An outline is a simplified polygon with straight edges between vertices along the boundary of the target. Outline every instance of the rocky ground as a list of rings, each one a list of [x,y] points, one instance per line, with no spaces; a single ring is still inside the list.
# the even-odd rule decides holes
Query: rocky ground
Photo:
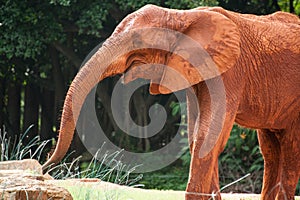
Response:
[[[0,162],[0,193],[1,199],[18,200],[25,200],[29,199],[42,200],[46,200],[50,199],[55,200],[59,200],[63,199],[67,200],[71,200],[73,199],[71,195],[65,188],[57,186],[56,184],[50,183],[44,180],[50,178],[42,175],[42,168],[38,161],[27,159],[29,160],[15,161],[10,161]]]

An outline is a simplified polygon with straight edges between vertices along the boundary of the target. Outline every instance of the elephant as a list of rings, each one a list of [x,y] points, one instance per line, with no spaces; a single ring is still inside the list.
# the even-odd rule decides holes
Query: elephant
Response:
[[[141,78],[150,80],[150,94],[165,94],[186,89],[187,105],[189,142],[191,155],[189,178],[186,190],[186,199],[221,199],[218,174],[218,156],[223,150],[229,137],[233,124],[237,123],[241,126],[257,130],[259,144],[264,160],[264,172],[261,199],[266,200],[294,199],[295,191],[300,175],[300,52],[300,21],[298,17],[292,14],[281,12],[263,16],[236,13],[219,7],[201,7],[188,10],[180,10],[164,8],[153,5],[146,5],[123,19],[110,36],[87,63],[83,66],[74,79],[67,93],[63,108],[58,141],[54,153],[43,166],[45,170],[49,165],[58,163],[65,155],[72,140],[77,119],[84,100],[91,89],[99,82],[107,77],[123,74],[125,83]],[[221,125],[211,128],[210,123],[216,123],[222,121]],[[199,51],[197,45],[201,47],[205,52]],[[195,104],[200,109],[193,109]],[[153,34],[154,29],[159,30]]]

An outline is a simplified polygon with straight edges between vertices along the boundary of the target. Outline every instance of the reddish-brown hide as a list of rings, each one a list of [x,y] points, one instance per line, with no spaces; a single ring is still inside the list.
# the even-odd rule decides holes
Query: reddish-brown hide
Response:
[[[190,175],[187,188],[186,199],[208,199],[212,197],[201,195],[216,193],[216,199],[220,199],[218,173],[218,156],[224,148],[234,122],[249,128],[257,129],[260,146],[265,161],[263,185],[261,199],[268,200],[294,199],[295,190],[300,174],[300,21],[298,17],[291,14],[280,12],[265,16],[245,15],[228,11],[218,7],[202,7],[195,9],[182,11],[162,8],[152,5],[148,5],[126,17],[118,26],[112,35],[80,71],[70,86],[64,105],[58,143],[54,153],[44,166],[44,169],[52,163],[56,163],[60,161],[67,151],[72,139],[75,126],[82,103],[93,86],[106,77],[122,73],[131,68],[124,80],[130,81],[136,78],[147,78],[151,80],[150,92],[154,94],[163,94],[171,92],[166,86],[173,86],[172,91],[186,88],[192,84],[192,90],[187,90],[188,119],[191,156]],[[199,75],[197,69],[201,69],[205,73],[205,67],[210,63],[205,63],[194,66],[181,56],[158,49],[139,49],[128,52],[110,63],[121,45],[119,35],[136,29],[154,27],[168,29],[182,33],[199,43],[213,60],[219,72],[219,77]],[[218,113],[211,109],[212,104],[210,90],[207,85],[211,86],[217,85],[220,77],[224,82],[226,101],[221,103],[227,108],[224,118],[224,125],[218,135],[216,143],[210,152],[202,157],[198,155],[208,131],[208,125],[214,120]],[[140,38],[140,43],[165,43],[178,51],[182,51],[188,57],[195,53],[176,46],[178,41],[171,38],[159,41],[151,41],[147,35]],[[144,70],[136,66],[143,64],[154,64],[167,65],[181,74],[187,82],[181,83],[170,68],[160,68],[156,66],[144,65]],[[201,117],[197,111],[190,106],[196,104],[200,107]],[[197,99],[192,98],[193,91],[196,95]]]

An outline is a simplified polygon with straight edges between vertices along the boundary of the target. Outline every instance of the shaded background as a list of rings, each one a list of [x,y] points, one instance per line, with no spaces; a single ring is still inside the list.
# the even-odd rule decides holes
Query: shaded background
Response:
[[[8,0],[0,4],[0,127],[5,128],[9,136],[18,139],[30,125],[34,125],[26,135],[25,142],[29,142],[38,134],[42,140],[57,138],[57,133],[64,97],[71,82],[78,71],[85,57],[94,47],[108,38],[118,23],[128,14],[149,3],[167,7],[185,9],[200,6],[221,6],[227,9],[243,13],[266,14],[281,10],[300,15],[300,0],[293,0],[165,0],[103,0],[99,1],[89,0],[82,1],[68,0],[46,0],[42,1],[26,0],[22,1]],[[100,124],[107,135],[116,145],[129,151],[142,152],[149,152],[160,148],[169,143],[178,130],[178,123],[187,116],[182,116],[175,95],[165,95],[151,96],[148,92],[148,86],[142,87],[133,94],[130,104],[130,115],[138,125],[145,125],[149,123],[148,109],[157,101],[164,106],[168,115],[167,121],[163,129],[156,135],[150,138],[134,138],[120,130],[113,120],[110,105],[110,99],[114,84],[118,81],[119,76],[105,79],[98,85],[97,110]],[[263,164],[259,151],[256,135],[253,131],[235,126],[225,151],[220,158],[220,178],[222,186],[250,172],[252,175],[241,183],[229,189],[234,191],[251,192],[260,192]],[[182,149],[184,155],[170,166],[152,174],[144,174],[143,182],[148,188],[171,189],[184,189],[188,177],[189,155],[187,147]],[[74,138],[70,151],[76,149],[74,156],[82,154],[85,150],[78,137]],[[185,130],[180,130],[182,134],[182,140],[185,141],[187,136]],[[55,143],[48,144],[49,151]],[[85,159],[89,159],[88,155]]]

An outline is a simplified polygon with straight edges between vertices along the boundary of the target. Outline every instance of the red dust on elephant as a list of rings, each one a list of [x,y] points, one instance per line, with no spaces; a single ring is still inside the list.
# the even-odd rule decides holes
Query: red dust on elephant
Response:
[[[138,78],[150,79],[150,93],[155,94],[166,94],[187,88],[188,127],[191,157],[190,174],[186,192],[186,200],[199,199],[203,200],[212,198],[201,194],[216,194],[215,199],[220,199],[218,169],[218,156],[223,150],[229,137],[232,127],[235,122],[245,127],[257,129],[260,147],[264,158],[264,174],[261,200],[290,200],[294,199],[295,190],[300,175],[300,21],[298,17],[291,14],[280,12],[265,16],[245,15],[228,11],[218,7],[202,7],[190,10],[181,10],[167,9],[151,5],[148,5],[127,16],[117,27],[111,36],[78,73],[70,87],[65,100],[61,121],[58,143],[52,156],[44,165],[44,169],[52,163],[57,163],[64,157],[72,140],[75,127],[81,107],[89,91],[100,81],[107,77],[126,73],[124,79],[126,83]],[[200,112],[193,108],[194,104],[199,107]],[[202,47],[201,52],[197,46]]]

